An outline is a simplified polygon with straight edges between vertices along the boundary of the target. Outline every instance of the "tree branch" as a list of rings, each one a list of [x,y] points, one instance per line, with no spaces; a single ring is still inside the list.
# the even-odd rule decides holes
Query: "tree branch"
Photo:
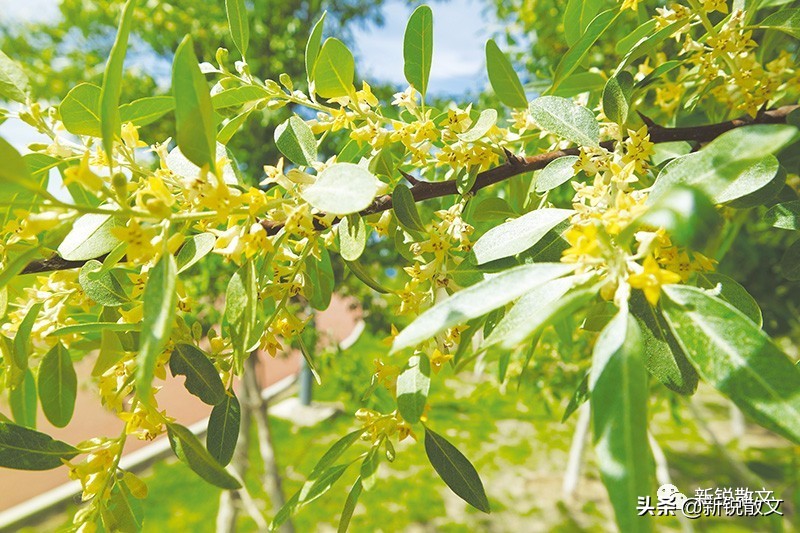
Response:
[[[707,143],[726,132],[736,128],[754,124],[772,124],[785,123],[787,115],[800,107],[796,105],[789,105],[761,112],[754,118],[748,116],[723,122],[705,125],[672,128],[659,126],[646,116],[641,116],[648,128],[651,142],[658,143],[681,141]],[[505,149],[506,160],[504,164],[479,173],[471,190],[472,193],[515,176],[541,169],[554,160],[567,155],[579,155],[580,148],[575,147],[526,157],[520,157]],[[429,182],[414,179],[413,185],[410,189],[416,202],[434,198],[458,194],[456,180]],[[27,265],[21,274],[36,273],[82,267],[85,261],[66,261],[55,255],[49,259],[34,261]],[[375,199],[369,207],[359,213],[363,216],[371,215],[392,209],[391,195],[384,195]],[[270,235],[277,234],[285,224],[265,220],[260,222]],[[607,149],[613,149],[615,141],[605,141],[600,145]],[[315,218],[315,227],[321,231],[328,227]],[[402,173],[410,181],[408,174]]]

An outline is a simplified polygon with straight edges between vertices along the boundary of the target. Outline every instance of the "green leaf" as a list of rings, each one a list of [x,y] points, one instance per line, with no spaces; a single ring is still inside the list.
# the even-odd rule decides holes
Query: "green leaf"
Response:
[[[172,90],[176,105],[175,110],[177,134],[176,139],[178,147],[183,155],[190,161],[200,167],[207,165],[210,171],[216,171],[216,126],[208,86],[204,76],[201,72],[193,49],[194,45],[191,36],[187,35],[182,41],[175,54],[172,72]]]
[[[312,481],[308,480],[299,493],[299,497],[298,504],[304,505],[313,501],[320,497],[324,494],[338,481],[349,466],[348,464],[334,466],[321,473],[320,476]]]
[[[318,175],[315,183],[305,189],[301,193],[301,197],[313,206],[327,213],[337,215],[346,215],[359,212],[370,205],[378,192],[379,180],[372,174],[360,166],[350,163],[335,163],[324,170]]]
[[[589,24],[600,10],[604,2],[601,0],[568,0],[564,14],[564,36],[568,46],[573,46],[580,38],[584,33]]]
[[[324,12],[314,26],[307,42],[305,50],[305,65],[309,86],[311,86],[314,79],[314,68],[319,53],[324,25],[324,22],[327,12]]]
[[[40,246],[31,246],[19,255],[13,256],[0,272],[0,288],[4,288],[27,266],[29,262],[39,257],[41,253],[42,247]]]
[[[170,151],[167,157],[166,162],[167,167],[175,174],[186,179],[193,180],[199,175],[200,167],[191,162],[177,147]],[[225,145],[217,142],[215,156],[217,160],[225,158],[229,161],[219,170],[225,184],[238,186],[241,185],[233,166],[234,158],[228,151]]]
[[[512,256],[527,250],[537,243],[544,235],[575,212],[571,210],[549,208],[532,211],[514,219],[496,226],[488,231],[476,241],[473,250],[478,265],[483,264],[494,260]]]
[[[309,476],[308,481],[312,481],[317,479],[351,446],[357,441],[364,432],[364,429],[358,429],[346,435],[335,442],[317,462]]]
[[[17,63],[12,60],[4,53],[0,50],[0,97],[10,99],[25,104],[30,88],[27,76]]]
[[[772,207],[765,213],[764,220],[773,227],[791,230],[800,230],[800,200],[785,202],[786,203],[777,204]]]
[[[25,368],[22,381],[14,388],[10,390],[9,397],[9,404],[14,421],[21,426],[35,429],[37,420],[37,396],[36,383],[33,374],[29,368]],[[0,445],[0,450],[2,449],[2,445]]]
[[[35,191],[24,187],[8,186],[0,187],[0,202],[5,203],[0,208],[0,227],[4,227],[8,221],[17,219],[16,211],[21,209],[30,212],[35,212],[37,207],[41,202],[40,194],[36,191],[43,191],[47,189],[49,181],[49,170],[57,166],[62,161],[48,155],[40,153],[27,153],[22,158],[28,169],[31,179],[30,184]]]
[[[395,215],[399,224],[408,231],[412,232],[416,231],[420,232],[424,232],[425,228],[420,218],[412,192],[405,184],[398,183],[392,193],[392,204]]]
[[[572,395],[563,415],[561,421],[562,425],[585,401],[589,400],[589,391],[588,387],[589,373],[587,372]]]
[[[334,38],[328,38],[323,44],[315,63],[313,77],[315,85],[315,92],[325,98],[336,98],[350,95],[354,92],[353,81],[355,73],[355,66],[353,56],[345,44]]]
[[[524,108],[528,106],[528,101],[521,82],[511,63],[507,57],[500,49],[493,39],[489,39],[486,44],[486,61],[489,80],[492,87],[499,100],[504,104],[510,107],[520,109]]]
[[[164,349],[169,339],[173,326],[177,301],[176,285],[177,279],[177,270],[174,258],[171,254],[164,254],[150,271],[143,293],[143,311],[142,332],[139,353],[137,357],[136,386],[137,396],[146,403],[151,396],[151,387],[157,358]]]
[[[430,462],[438,474],[451,490],[470,505],[485,513],[490,513],[490,506],[483,485],[477,472],[474,467],[460,451],[443,437],[426,427],[425,432],[425,450]]]
[[[0,183],[3,187],[2,194],[6,195],[12,192],[27,191],[40,192],[42,187],[32,179],[30,172],[25,160],[14,147],[2,138],[0,138],[0,161],[4,161],[0,168]]]
[[[800,380],[800,369],[769,338],[760,328],[733,306],[701,289],[680,285],[663,286],[665,297],[663,311],[673,333],[702,378],[730,399],[742,410],[760,424],[784,436],[795,443],[800,443]]]
[[[418,422],[424,411],[430,387],[430,362],[425,354],[411,356],[404,371],[397,377],[397,406],[402,417],[409,423],[414,424]]]
[[[130,490],[124,480],[119,480],[113,487],[104,508],[102,508],[101,513],[103,524],[107,531],[111,531],[125,533],[137,533],[142,531],[143,519],[143,511],[141,503],[136,500],[132,495]]]
[[[257,338],[258,333],[254,331],[257,319],[257,284],[255,268],[252,261],[248,261],[234,273],[227,286],[224,317],[229,326],[231,340],[236,357],[235,361],[238,369],[246,358]]]
[[[246,4],[244,0],[226,0],[225,5],[230,32],[235,45],[239,51],[243,59],[246,57],[249,41],[249,27]]]
[[[58,328],[48,334],[48,337],[54,337],[66,335],[93,333],[107,331],[113,331],[128,332],[141,330],[141,325],[128,323],[104,322],[84,322]]]
[[[357,213],[343,217],[338,226],[338,232],[339,250],[343,259],[347,261],[356,261],[362,254],[366,246],[368,231],[363,219]]]
[[[696,282],[698,287],[710,290],[717,297],[727,302],[740,311],[759,327],[763,327],[763,318],[761,310],[757,302],[747,291],[744,287],[734,280],[727,276],[714,272],[698,272]]]
[[[491,221],[499,219],[516,218],[518,215],[511,207],[505,199],[497,197],[489,197],[482,200],[478,205],[474,212],[473,216],[476,221]]]
[[[361,477],[358,477],[354,483],[349,493],[340,517],[337,533],[346,533],[348,528],[362,490],[362,486]]]
[[[378,281],[374,280],[362,264],[358,261],[349,262],[345,260],[345,263],[350,271],[361,281],[366,285],[376,291],[383,294],[387,294],[391,292],[390,290],[382,286]]]
[[[238,108],[245,104],[256,102],[269,98],[270,94],[264,87],[257,85],[244,85],[223,90],[211,96],[211,101],[213,109]]]
[[[317,146],[315,137],[311,129],[304,120],[294,114],[275,129],[274,136],[275,142],[277,147],[284,156],[297,165],[309,166],[317,160]]]
[[[49,421],[56,427],[65,427],[71,419],[74,411],[77,391],[77,377],[70,354],[60,342],[45,354],[40,364],[38,374],[38,388],[43,412]]]
[[[129,35],[131,30],[136,0],[128,0],[124,5],[115,41],[112,47],[104,73],[100,97],[100,123],[104,149],[109,160],[113,160],[113,142],[120,134],[121,124],[119,106],[119,101],[122,87],[123,69],[124,60],[126,55]]]
[[[63,259],[71,261],[84,261],[98,258],[112,251],[120,242],[113,234],[111,230],[115,227],[123,225],[110,215],[94,214],[85,214],[78,218],[70,231],[58,247],[57,251]]]
[[[628,71],[621,71],[615,76],[609,79],[604,88],[602,96],[603,110],[606,117],[621,126],[625,124],[629,112],[633,90],[633,77]]]
[[[796,8],[788,8],[772,14],[758,24],[758,27],[781,31],[800,40],[800,9]]]
[[[361,465],[359,478],[365,490],[370,490],[375,484],[377,478],[377,474],[381,456],[380,451],[380,444],[373,446],[368,453]]]
[[[540,128],[546,132],[553,133],[580,146],[598,146],[600,134],[599,126],[592,111],[565,98],[554,96],[543,96],[532,101],[529,107],[531,116]]]
[[[636,506],[632,504],[639,496],[653,494],[653,464],[647,437],[647,411],[648,387],[646,370],[640,358],[641,348],[641,334],[635,321],[627,312],[621,311],[600,334],[595,345],[589,383],[592,414],[594,447],[601,476],[609,494],[620,530],[626,532],[651,531],[652,525],[649,518],[637,516]]]
[[[564,81],[560,83],[558,88],[553,91],[553,95],[567,98],[571,98],[580,94],[590,92],[601,92],[607,81],[605,77],[596,72],[585,71],[587,72],[576,72],[567,77]]]
[[[548,325],[574,313],[585,306],[589,301],[597,295],[598,287],[570,291],[582,281],[577,275],[548,281],[533,289],[521,297],[517,303],[507,312],[483,342],[482,348],[499,344],[503,349],[510,350],[520,344],[528,338],[538,333]]]
[[[395,339],[392,348],[393,353],[407,347],[414,346],[446,329],[483,315],[506,304],[547,281],[563,276],[575,268],[571,265],[552,263],[541,263],[532,265],[523,265],[509,269],[454,294],[423,313],[400,333]]]
[[[615,49],[617,55],[622,56],[636,45],[640,41],[648,36],[652,35],[656,28],[658,20],[650,19],[641,24],[630,33],[621,37],[617,43]]]
[[[62,459],[68,460],[76,456],[80,452],[76,448],[63,442],[56,440],[45,434],[10,423],[0,422],[0,467],[10,468],[20,470],[32,470],[37,471],[48,470],[63,466]]]
[[[632,238],[636,229],[642,226],[664,228],[669,234],[674,243],[694,249],[702,249],[711,237],[716,235],[721,227],[723,222],[714,205],[704,193],[697,188],[684,186],[679,184],[664,192],[649,208],[644,214],[639,217],[622,232],[621,239]]]
[[[574,169],[574,165],[578,160],[579,156],[563,156],[552,161],[540,172],[536,178],[535,185],[535,191],[540,194],[556,188],[571,179],[576,173]]]
[[[178,273],[185,271],[195,264],[213,250],[217,238],[211,233],[202,233],[188,237],[176,254],[176,264]]]
[[[93,300],[99,304],[112,307],[123,305],[131,301],[122,286],[113,272],[109,270],[103,270],[103,264],[95,260],[90,260],[80,269],[78,281],[84,292]]]
[[[794,281],[800,280],[800,241],[796,241],[785,251],[780,263],[780,269],[782,274],[786,279]]]
[[[233,490],[241,488],[241,484],[216,461],[192,432],[187,428],[181,425],[173,423],[167,423],[168,437],[171,446],[176,456],[202,478],[213,485],[224,489]]]
[[[476,142],[485,136],[496,124],[498,116],[496,110],[492,109],[485,109],[480,114],[478,118],[469,130],[463,133],[457,135],[459,139],[465,142]]]
[[[623,53],[627,50],[622,60],[613,74],[617,74],[637,59],[658,49],[662,46],[662,42],[670,37],[676,32],[682,28],[689,22],[689,18],[683,18],[651,34],[656,25],[645,25],[639,27],[647,30],[644,35],[635,40],[631,39],[625,39],[625,48],[617,53]],[[631,37],[640,35],[635,30]],[[622,41],[618,45],[618,50],[620,45]]]
[[[372,158],[369,163],[368,168],[370,172],[377,176],[384,176],[388,178],[392,178],[396,167],[395,157],[392,152],[391,147],[387,146],[380,150]]]
[[[661,170],[649,196],[648,203],[653,203],[669,189],[679,184],[696,187],[707,194],[714,203],[726,203],[744,197],[769,185],[778,171],[779,163],[773,155],[796,138],[797,128],[785,125],[753,125],[734,129],[723,134],[697,152],[672,160]]]
[[[252,111],[253,110],[248,110],[228,120],[219,131],[216,138],[218,143],[226,145],[239,130],[249,117]]]
[[[630,300],[630,312],[636,319],[640,328],[647,371],[654,376],[665,386],[671,390],[683,395],[691,395],[696,391],[699,380],[699,376],[685,354],[672,333],[660,309],[652,306],[647,301],[641,291],[634,291]]]
[[[23,370],[28,368],[28,363],[30,348],[30,336],[32,329],[40,311],[43,307],[43,303],[39,302],[32,305],[19,325],[13,341],[13,361],[17,368]]]
[[[63,125],[68,132],[77,135],[86,135],[98,138],[102,136],[101,125],[99,113],[101,93],[101,88],[93,84],[87,83],[80,83],[69,91],[59,106],[59,112]]]
[[[421,95],[424,99],[430,76],[433,48],[433,17],[432,10],[426,5],[418,6],[410,17],[405,31],[403,44],[404,72],[406,79]]]
[[[188,391],[206,404],[214,406],[224,401],[227,397],[224,386],[217,370],[206,354],[198,348],[190,344],[177,344],[174,349],[169,360],[169,368],[174,377],[181,375],[186,375],[185,386]]]
[[[175,107],[175,99],[171,96],[153,96],[141,98],[127,104],[122,105],[119,109],[121,122],[124,123],[130,122],[137,126],[143,126],[151,124],[166,114],[173,111]]]
[[[576,43],[572,46],[562,58],[558,64],[555,71],[551,92],[556,90],[561,82],[568,77],[583,60],[589,51],[602,34],[606,31],[615,20],[619,13],[618,9],[614,8],[600,13],[594,17]]]
[[[309,288],[313,291],[308,297],[310,306],[315,309],[321,311],[327,309],[330,303],[334,286],[334,275],[329,253],[326,248],[320,246],[320,260],[310,255],[306,257],[306,273],[309,277],[311,283]]]
[[[211,456],[223,466],[230,463],[237,444],[241,418],[241,408],[238,400],[233,391],[229,390],[224,400],[213,407],[209,418],[206,442],[207,448]]]

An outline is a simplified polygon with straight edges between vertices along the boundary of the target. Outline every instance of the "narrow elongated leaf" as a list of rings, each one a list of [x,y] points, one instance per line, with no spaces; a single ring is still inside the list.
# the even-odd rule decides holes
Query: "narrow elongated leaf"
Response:
[[[350,465],[350,464],[337,465],[330,468],[321,473],[320,476],[313,480],[308,480],[299,493],[298,505],[304,505],[313,501],[325,494],[341,477]]]
[[[429,460],[436,471],[442,479],[455,494],[477,509],[485,513],[490,513],[490,506],[483,485],[477,472],[468,459],[454,446],[443,437],[426,427],[425,432],[425,449]]]
[[[647,402],[648,394],[647,375],[641,357],[641,335],[635,321],[627,312],[621,311],[602,331],[595,346],[589,384],[593,426],[593,442],[602,478],[609,494],[620,530],[628,532],[649,531],[653,528],[648,517],[638,517],[635,505],[631,505],[640,495],[653,493],[654,468],[647,437]]]
[[[757,302],[747,291],[743,286],[733,279],[725,275],[714,272],[701,272],[697,274],[697,286],[709,290],[717,297],[727,302],[740,311],[759,327],[763,327],[763,318],[761,310]]]
[[[361,256],[365,249],[367,240],[368,230],[362,218],[357,214],[353,214],[345,217],[341,220],[338,226],[338,236],[340,252],[343,259],[347,261],[355,261]]]
[[[176,254],[176,263],[178,274],[188,269],[213,250],[217,238],[211,233],[201,233],[187,238]]]
[[[9,404],[14,421],[18,424],[32,429],[36,429],[37,415],[37,392],[35,379],[31,370],[26,367],[23,378],[17,386],[9,392]]]
[[[6,98],[25,104],[29,88],[29,84],[28,77],[18,64],[12,60],[4,53],[0,50],[0,98]]]
[[[400,414],[407,422],[414,424],[418,422],[424,411],[430,387],[430,363],[426,355],[422,354],[413,356],[409,360],[407,366],[397,379],[397,404]]]
[[[456,293],[452,296],[424,312],[395,338],[392,348],[393,353],[407,347],[414,346],[448,328],[485,314],[517,298],[523,294],[548,281],[562,276],[573,270],[573,266],[558,263],[543,263],[514,267]]]
[[[223,90],[211,96],[212,107],[217,110],[228,108],[239,108],[243,105],[256,102],[270,97],[270,93],[263,87],[256,85],[244,85]]]
[[[479,140],[487,134],[496,124],[498,116],[496,110],[492,109],[485,109],[480,114],[478,118],[469,130],[463,133],[458,134],[458,138],[466,142],[474,142]]]
[[[380,445],[373,445],[361,465],[359,478],[365,490],[370,490],[375,484],[381,457],[380,450]]]
[[[379,184],[378,179],[368,171],[357,165],[350,163],[335,163],[324,170],[319,174],[315,183],[302,191],[301,197],[315,207],[330,214],[341,215],[346,215],[359,212],[369,206],[377,193]]]
[[[109,306],[113,307],[122,305],[131,301],[122,286],[112,271],[103,271],[103,264],[95,260],[89,260],[81,269],[79,275],[79,282],[86,295],[96,302],[104,306]]]
[[[781,31],[800,40],[800,9],[796,8],[790,8],[781,10],[769,16],[759,23],[758,27]]]
[[[275,129],[274,137],[277,148],[292,162],[299,165],[308,166],[317,160],[317,146],[315,137],[310,127],[300,117],[293,115]]]
[[[258,300],[256,275],[254,266],[252,261],[248,261],[232,276],[229,282],[226,294],[225,319],[228,323],[235,356],[236,368],[240,368],[250,351],[255,341],[255,326],[257,318],[257,306]]]
[[[195,346],[188,344],[177,344],[170,357],[169,366],[173,376],[182,375],[186,376],[185,385],[186,389],[192,394],[208,405],[217,405],[226,400],[225,389],[218,372],[205,353]]]
[[[4,205],[0,206],[0,226],[5,226],[8,221],[18,218],[15,212],[20,209],[29,212],[35,212],[37,205],[41,203],[39,191],[46,191],[49,181],[49,170],[57,166],[62,161],[48,155],[40,153],[29,153],[22,156],[30,175],[30,184],[36,191],[27,188],[4,184],[0,189],[0,200]]]
[[[603,4],[603,0],[568,0],[564,14],[564,35],[568,46],[573,46],[581,37],[590,23],[600,10]]]
[[[59,342],[45,355],[40,364],[38,375],[38,389],[43,412],[49,421],[56,427],[66,427],[73,415],[77,391],[77,377],[70,354],[64,346]]]
[[[137,357],[136,386],[136,393],[141,400],[148,401],[151,396],[151,387],[157,358],[164,349],[172,331],[177,301],[176,285],[177,279],[177,270],[174,258],[171,254],[164,254],[150,272],[145,287],[143,297],[143,315],[142,330],[139,353]]]
[[[212,457],[222,465],[227,465],[231,461],[238,439],[241,417],[241,408],[238,400],[233,391],[229,389],[225,399],[214,407],[209,418],[206,442],[207,448]]]
[[[310,87],[314,79],[314,68],[320,49],[321,41],[324,25],[324,21],[327,13],[325,11],[314,26],[307,42],[305,50],[305,58],[304,58],[307,77]]]
[[[315,63],[313,75],[316,93],[325,98],[336,98],[349,95],[354,91],[353,82],[355,71],[355,64],[352,54],[344,43],[334,38],[328,38],[323,44]]]
[[[4,161],[0,168],[0,185],[2,185],[2,197],[12,192],[26,191],[39,192],[42,188],[37,182],[32,179],[29,169],[24,159],[15,148],[4,139],[0,137],[0,161]]]
[[[553,189],[570,180],[576,173],[574,169],[574,165],[578,160],[579,156],[564,156],[550,162],[538,175],[535,182],[535,191],[540,194]]]
[[[792,230],[800,230],[800,199],[788,202],[777,204],[769,209],[766,213],[764,217],[765,222],[777,228]]]
[[[101,516],[106,530],[124,533],[137,533],[142,531],[143,519],[143,513],[142,504],[135,499],[132,494],[125,481],[121,480],[114,485],[105,507],[101,510]]]
[[[61,327],[48,334],[48,337],[54,337],[68,335],[93,333],[107,331],[119,331],[123,332],[138,331],[142,330],[140,324],[109,322],[85,322]]]
[[[648,198],[648,203],[652,204],[670,189],[678,185],[683,185],[695,187],[706,193],[714,203],[726,203],[744,197],[765,187],[772,181],[779,169],[779,163],[773,155],[796,138],[798,130],[790,125],[754,125],[734,129],[723,134],[697,152],[680,157],[671,161],[661,170]]]
[[[587,302],[596,296],[598,288],[576,290],[567,294],[581,279],[575,276],[570,276],[549,281],[535,288],[523,296],[503,317],[484,341],[483,347],[499,344],[502,348],[509,350],[520,344],[527,338],[536,334],[549,324],[571,314],[585,306]]]
[[[176,456],[190,467],[195,473],[208,482],[224,489],[233,490],[241,488],[240,483],[230,474],[225,469],[220,463],[216,461],[197,438],[189,429],[181,425],[168,422],[167,426],[169,442]]]
[[[374,279],[362,264],[358,261],[349,262],[345,261],[345,263],[350,271],[361,281],[366,285],[377,292],[384,294],[389,294],[390,290],[382,286],[379,282]]]
[[[334,286],[334,274],[329,253],[325,247],[320,247],[320,260],[310,255],[306,259],[306,272],[312,282],[309,288],[312,292],[307,295],[310,305],[315,309],[321,311],[327,309],[330,303]]]
[[[493,39],[489,39],[486,44],[486,61],[489,80],[492,87],[499,100],[504,104],[510,107],[520,109],[524,108],[528,106],[528,101],[524,89],[520,80],[511,63],[507,57],[500,49]]]
[[[216,171],[216,128],[208,86],[204,76],[201,72],[193,48],[194,44],[191,36],[187,35],[178,47],[173,61],[172,78],[172,90],[176,105],[175,112],[177,133],[176,137],[178,148],[187,159],[200,167],[207,165],[211,171]]]
[[[132,25],[136,0],[128,0],[124,5],[115,41],[110,53],[104,74],[100,97],[100,122],[104,148],[109,161],[113,156],[113,142],[120,134],[121,123],[119,108],[119,101],[122,87],[123,67],[125,57],[127,52],[128,40]]]
[[[249,41],[249,27],[246,4],[244,0],[226,0],[225,5],[230,32],[235,45],[244,59],[246,57]]]
[[[354,483],[349,493],[344,506],[337,529],[337,533],[346,533],[359,498],[363,488],[360,475]]]
[[[760,424],[782,435],[796,443],[800,443],[800,369],[748,318],[733,306],[699,288],[680,285],[669,285],[662,288],[667,297],[663,303],[664,316],[680,345],[703,379],[732,400],[736,405]]]
[[[416,231],[423,232],[425,229],[417,209],[412,192],[406,185],[398,182],[392,194],[392,204],[395,215],[399,224],[409,231]]]
[[[534,120],[541,129],[547,132],[553,133],[580,146],[599,146],[599,125],[593,113],[585,107],[580,106],[565,98],[554,96],[543,96],[532,101],[529,107],[530,113]]]
[[[323,472],[327,470],[349,447],[357,441],[364,432],[363,429],[358,429],[346,435],[333,444],[323,456],[319,460],[314,467],[308,479],[311,481],[316,479],[321,476]]]
[[[603,107],[603,111],[607,118],[615,122],[621,126],[626,122],[630,106],[633,89],[633,77],[628,71],[622,71],[608,80],[604,88],[602,96]]]
[[[525,251],[533,246],[552,229],[571,215],[574,211],[562,209],[542,209],[528,212],[522,216],[494,227],[488,231],[476,241],[473,250],[478,265],[498,259],[512,256]]]
[[[154,96],[150,97],[145,97],[123,105],[119,108],[121,123],[130,122],[137,126],[143,126],[153,123],[166,114],[174,110],[175,106],[175,99],[171,96]]]
[[[76,135],[86,135],[94,137],[101,137],[102,133],[99,113],[101,93],[101,88],[93,84],[87,83],[80,83],[69,91],[59,106],[59,112],[63,124],[66,130]]]
[[[619,12],[617,8],[613,8],[602,12],[593,18],[580,38],[568,51],[561,59],[556,68],[551,91],[555,91],[561,82],[568,77],[583,60],[593,45],[599,38],[611,25],[617,17]]]
[[[672,333],[660,309],[650,305],[640,291],[634,291],[630,301],[630,311],[637,321],[640,328],[645,359],[645,365],[648,372],[654,376],[666,387],[680,394],[687,395],[694,394],[700,378]]]
[[[23,271],[30,261],[37,258],[41,255],[42,247],[40,246],[33,246],[28,248],[21,254],[13,256],[11,260],[5,265],[2,271],[0,271],[0,289],[5,288],[17,274]]]
[[[433,43],[433,17],[432,10],[426,5],[421,5],[414,11],[409,19],[404,36],[403,52],[404,60],[404,72],[406,80],[424,97],[426,93],[429,80],[432,61]]]
[[[13,362],[18,369],[27,369],[30,349],[30,335],[36,320],[44,304],[39,302],[32,305],[19,325],[13,341]]]
[[[5,422],[0,422],[0,466],[20,470],[48,470],[63,466],[62,459],[69,460],[78,454],[79,450],[68,444],[54,439],[47,435],[21,426]]]
[[[109,215],[95,214],[85,214],[78,218],[73,225],[70,231],[58,247],[57,251],[62,258],[71,261],[85,261],[98,258],[112,251],[120,242],[113,234],[111,230],[121,224]]]

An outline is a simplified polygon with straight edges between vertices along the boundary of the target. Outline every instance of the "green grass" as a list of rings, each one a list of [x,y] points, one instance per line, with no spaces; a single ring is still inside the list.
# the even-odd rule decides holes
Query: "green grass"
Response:
[[[514,380],[502,390],[494,378],[478,378],[467,372],[457,377],[446,368],[433,383],[429,425],[456,445],[473,463],[483,479],[493,511],[489,516],[472,509],[449,491],[427,462],[422,442],[405,442],[397,446],[396,461],[381,463],[378,482],[371,490],[363,492],[351,524],[351,531],[518,531],[606,531],[612,529],[611,509],[589,450],[587,464],[574,502],[561,502],[561,483],[576,416],[560,424],[561,413],[568,399],[544,400],[535,383],[542,380],[531,372],[518,391]],[[273,439],[287,497],[299,489],[316,462],[335,440],[358,426],[351,414],[360,406],[358,400],[372,370],[372,359],[386,351],[384,344],[366,335],[350,351],[321,358],[322,386],[315,389],[315,400],[343,402],[346,412],[313,428],[296,428],[286,421],[272,418]],[[199,479],[184,465],[173,459],[157,464],[143,475],[150,492],[143,502],[146,531],[214,531],[220,491]],[[658,394],[651,403],[652,430],[666,452],[674,482],[688,496],[697,487],[747,486],[723,455],[703,439],[685,409],[680,419],[671,413],[667,394]],[[786,442],[750,427],[759,444],[739,451],[733,443],[727,448],[785,500],[785,511],[799,504],[798,459]],[[335,529],[344,501],[359,469],[354,465],[331,490],[293,517],[297,532]],[[765,531],[771,523],[765,519],[733,520],[702,518],[691,523],[697,531]],[[253,432],[247,483],[254,497],[267,501],[258,479],[262,469]],[[711,391],[700,388],[705,412],[725,414],[724,403]],[[655,522],[659,530],[681,530],[678,520],[659,516]],[[353,458],[367,450],[366,443],[356,443],[344,458]],[[240,520],[240,531],[256,531],[255,524],[244,515]],[[370,406],[380,406],[387,398],[380,393],[370,399]],[[726,428],[716,416],[715,428],[724,436]]]

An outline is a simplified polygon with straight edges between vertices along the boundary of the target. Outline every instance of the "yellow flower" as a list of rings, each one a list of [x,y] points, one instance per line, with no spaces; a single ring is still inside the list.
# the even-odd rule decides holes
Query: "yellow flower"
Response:
[[[451,360],[453,357],[453,355],[449,353],[442,353],[438,348],[433,351],[430,357],[430,362],[433,370],[435,374],[438,374],[444,364]]]
[[[111,229],[112,234],[120,240],[127,243],[126,254],[128,260],[137,263],[143,263],[148,261],[156,256],[156,251],[151,242],[155,234],[155,228],[143,228],[136,219],[130,219],[126,227],[116,227]]]
[[[125,122],[121,128],[121,137],[125,145],[129,148],[133,149],[134,148],[145,147],[148,145],[139,139],[138,127],[133,125],[131,122]]]
[[[631,287],[643,290],[645,297],[651,305],[655,306],[658,302],[662,285],[677,283],[681,281],[681,276],[674,272],[661,268],[655,258],[651,255],[644,260],[641,271],[630,275],[628,281]]]
[[[90,154],[87,150],[82,158],[80,164],[76,166],[72,166],[64,170],[64,184],[67,185],[74,183],[78,184],[85,189],[96,193],[103,189],[104,181],[100,177],[92,172],[89,167],[89,160]]]
[[[141,440],[154,440],[162,431],[163,424],[162,419],[165,413],[158,413],[145,406],[143,403],[137,403],[133,411],[120,413],[119,417],[126,422],[126,433],[129,435],[135,435]]]
[[[631,9],[629,10],[636,11],[638,7],[639,0],[623,0],[620,10]]]

